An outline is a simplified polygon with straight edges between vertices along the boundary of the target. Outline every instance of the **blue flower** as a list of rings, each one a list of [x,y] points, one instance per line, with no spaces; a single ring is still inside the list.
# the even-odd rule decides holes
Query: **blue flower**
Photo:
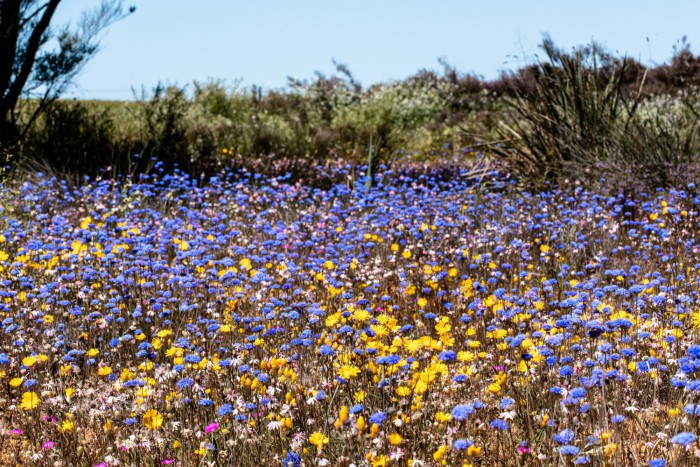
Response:
[[[573,431],[569,429],[565,429],[558,433],[554,435],[553,434],[553,439],[557,442],[561,444],[565,444],[573,440],[575,436]]]
[[[691,432],[680,432],[675,435],[671,438],[671,442],[675,444],[679,444],[685,446],[686,446],[694,442],[697,438],[695,434]]]
[[[560,448],[561,455],[566,455],[573,455],[571,456],[578,454],[579,450],[579,448],[575,446],[571,445],[565,445]]]
[[[459,450],[463,450],[466,449],[472,445],[474,444],[471,440],[463,439],[459,439],[455,441],[453,445],[455,449]]]
[[[218,410],[217,412],[219,416],[225,416],[229,415],[232,411],[232,405],[230,404],[223,404]]]
[[[451,416],[455,419],[460,421],[466,419],[470,414],[474,413],[474,407],[470,404],[461,404],[454,407],[451,412]]]
[[[384,412],[377,412],[369,417],[369,422],[374,424],[381,425],[383,421],[385,421],[386,417],[386,413]]]
[[[513,398],[505,397],[500,401],[499,406],[501,410],[506,410],[513,406],[514,402]]]
[[[452,351],[442,351],[438,356],[439,361],[447,362],[455,360],[457,355],[456,352]]]
[[[658,459],[653,459],[649,461],[649,466],[652,467],[666,467],[667,464],[665,460],[664,459],[656,458]]]
[[[180,380],[176,384],[179,390],[181,390],[191,386],[194,384],[194,380],[190,378],[184,378]]]
[[[559,375],[563,377],[570,376],[572,373],[573,375],[573,369],[571,366],[567,365],[564,366],[559,369]]]
[[[286,456],[283,461],[283,467],[301,467],[301,456],[293,452],[289,452]]]
[[[625,416],[621,415],[612,415],[610,419],[611,423],[615,423],[615,424],[624,422],[626,418]]]
[[[509,424],[504,420],[500,419],[494,419],[490,424],[490,428],[501,431],[505,430],[509,428]]]

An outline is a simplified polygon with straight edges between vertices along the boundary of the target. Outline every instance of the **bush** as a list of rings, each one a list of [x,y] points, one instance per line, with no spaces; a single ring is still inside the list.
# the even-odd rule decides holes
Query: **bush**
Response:
[[[97,112],[91,111],[89,106],[78,101],[55,101],[42,114],[38,123],[26,136],[22,143],[21,149],[25,159],[40,164],[48,164],[58,171],[66,173],[78,173],[94,175],[102,168],[113,163],[123,149],[120,143],[114,139],[114,122],[108,110]]]
[[[645,175],[653,185],[665,185],[669,180],[669,168],[685,161],[699,149],[695,131],[698,119],[691,112],[680,109],[675,99],[644,100],[643,89],[646,73],[637,63],[626,58],[616,58],[594,43],[567,53],[556,47],[551,39],[546,36],[542,45],[547,60],[513,75],[512,80],[515,97],[509,100],[512,110],[500,129],[503,146],[493,146],[493,153],[508,161],[510,165],[527,183],[537,186],[562,177],[577,176],[585,172],[596,174],[607,169],[632,168]],[[637,74],[635,87],[629,87],[631,71]]]

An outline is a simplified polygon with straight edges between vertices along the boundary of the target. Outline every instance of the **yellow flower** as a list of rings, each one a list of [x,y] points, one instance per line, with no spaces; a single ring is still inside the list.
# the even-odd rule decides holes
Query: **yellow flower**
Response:
[[[98,375],[103,376],[107,376],[112,373],[112,371],[111,367],[107,366],[103,366],[105,367],[101,367],[98,371]]]
[[[22,396],[22,401],[19,407],[23,410],[30,410],[34,408],[39,404],[39,400],[38,395],[34,392],[25,392]]]
[[[441,461],[443,458],[446,452],[446,445],[441,445],[438,449],[433,455],[433,459],[436,461]]]
[[[451,414],[443,412],[437,412],[435,415],[435,419],[440,423],[444,423],[449,421],[452,419]]]
[[[421,297],[417,302],[418,306],[421,308],[425,307],[427,303],[427,299],[426,299],[423,297]]]
[[[493,382],[495,383],[491,383],[488,387],[488,390],[494,393],[499,393],[501,390],[501,386],[499,383]]]
[[[693,327],[700,327],[700,312],[692,312],[691,314],[690,312],[691,320],[692,318]]]
[[[339,376],[344,379],[351,379],[357,377],[360,373],[360,369],[353,365],[343,365],[338,372]]]
[[[11,379],[9,384],[13,387],[17,387],[21,385],[22,381],[22,379],[20,378],[14,378],[12,379]]]
[[[325,436],[321,433],[320,432],[316,432],[309,436],[309,442],[317,448],[317,449],[319,453],[322,449],[323,445],[328,443],[329,442],[329,438]]]
[[[364,431],[366,424],[363,416],[359,416],[356,425],[357,423],[357,427],[360,431]]]
[[[154,409],[149,409],[143,416],[143,422],[146,427],[150,429],[157,429],[161,427],[163,423],[163,417],[158,411]]]
[[[348,407],[344,405],[345,406],[342,406],[339,412],[339,418],[341,422],[341,423],[345,423],[348,420],[349,416],[349,411]]]
[[[392,445],[399,445],[403,440],[402,436],[397,433],[393,433],[389,436],[389,440]]]
[[[22,365],[29,367],[33,366],[37,361],[37,358],[34,356],[28,356],[22,359]]]
[[[74,425],[72,421],[67,419],[63,421],[61,426],[60,429],[61,432],[64,433],[73,429]]]
[[[614,443],[609,443],[604,446],[604,454],[609,457],[613,455],[617,449],[617,445]]]

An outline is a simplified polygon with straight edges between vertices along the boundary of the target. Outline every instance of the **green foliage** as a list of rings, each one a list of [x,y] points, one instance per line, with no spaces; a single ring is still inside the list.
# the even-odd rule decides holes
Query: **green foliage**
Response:
[[[183,87],[159,85],[135,102],[100,102],[60,103],[42,115],[34,101],[25,101],[18,127],[26,134],[20,156],[31,158],[39,157],[64,170],[95,174],[106,165],[121,173],[146,172],[157,158],[168,171],[177,166],[192,173],[215,172],[219,166],[266,155],[263,159],[279,169],[279,158],[342,159],[359,164],[365,164],[370,140],[379,165],[400,157],[427,160],[489,152],[500,157],[527,182],[533,185],[586,172],[597,175],[626,169],[646,174],[654,184],[666,184],[670,169],[683,163],[700,150],[697,134],[698,110],[695,91],[700,85],[700,59],[683,46],[669,63],[648,70],[633,60],[614,57],[596,44],[563,53],[548,38],[543,45],[547,60],[491,82],[459,73],[443,60],[443,72],[422,71],[404,80],[363,88],[344,65],[338,65],[335,76],[318,75],[311,81],[290,80],[287,89],[266,91],[218,81],[194,83],[192,93]],[[497,140],[503,144],[475,146],[478,141]],[[70,134],[84,142],[65,141]],[[57,123],[59,113],[71,113]],[[88,146],[89,156],[82,156]]]
[[[116,155],[119,144],[113,140],[114,123],[108,111],[93,112],[80,102],[56,101],[41,114],[40,131],[30,131],[22,144],[22,149],[26,159],[41,164],[47,163],[62,173],[90,173],[99,167],[94,167],[94,161],[98,160],[105,166],[110,164]]]

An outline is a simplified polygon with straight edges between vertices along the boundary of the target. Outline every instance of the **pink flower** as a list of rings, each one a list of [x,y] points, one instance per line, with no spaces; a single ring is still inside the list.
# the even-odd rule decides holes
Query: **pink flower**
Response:
[[[205,431],[208,433],[210,433],[217,430],[218,428],[218,424],[216,423],[212,423],[207,426],[206,425]]]
[[[172,459],[164,459],[161,463],[161,465],[168,465],[173,463],[175,461]]]
[[[55,444],[52,440],[46,440],[42,445],[42,449],[45,450],[49,450],[53,448]]]
[[[23,433],[23,431],[19,429],[13,429],[12,432],[13,435],[22,435]]]

